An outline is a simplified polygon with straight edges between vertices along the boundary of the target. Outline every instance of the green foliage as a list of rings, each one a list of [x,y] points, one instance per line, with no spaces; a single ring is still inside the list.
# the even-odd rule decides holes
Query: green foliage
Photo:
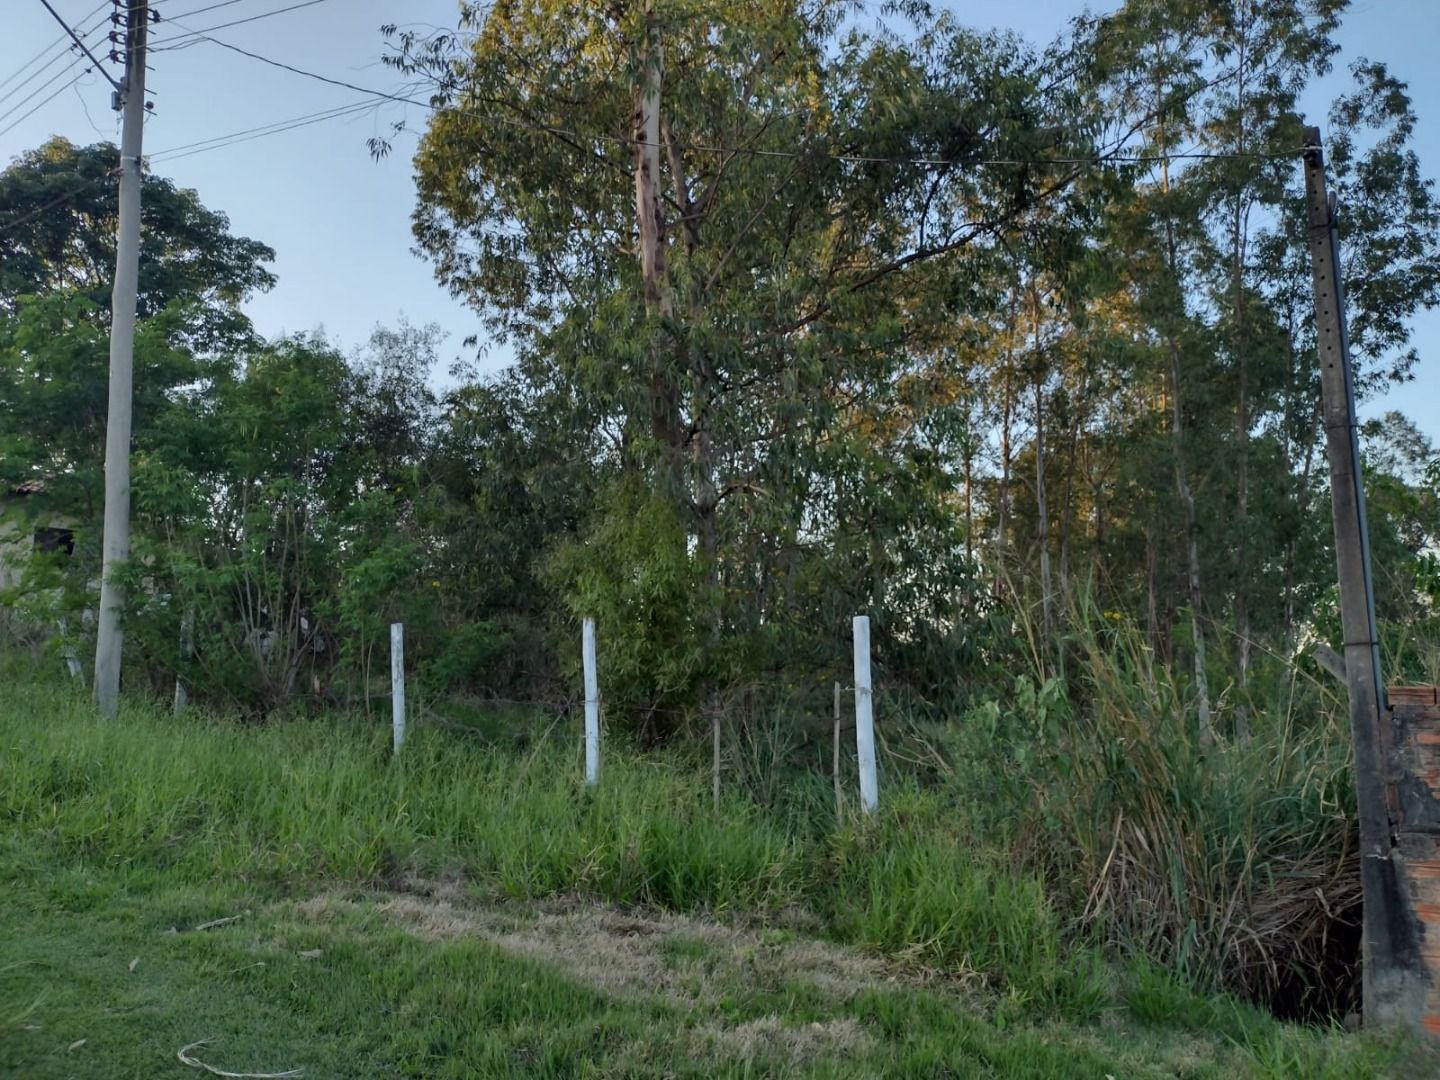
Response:
[[[1154,657],[1135,628],[1078,611],[1068,683],[1019,677],[1012,692],[973,711],[966,726],[953,735],[957,793],[991,835],[1012,835],[1026,864],[1065,884],[1062,908],[1117,943],[1203,985],[1222,985],[1239,994],[1268,1002],[1304,986],[1319,995],[1354,965],[1359,896],[1353,801],[1344,710],[1325,689],[1291,667],[1268,686],[1269,700],[1259,700],[1267,680],[1257,678],[1246,711],[1246,728],[1209,751],[1199,750],[1194,712],[1184,687]],[[1301,1011],[1327,1004],[1302,994],[1289,1007]]]
[[[107,142],[81,147],[56,137],[35,150],[22,154],[0,173],[0,217],[9,222],[0,234],[0,310],[13,311],[19,297],[76,291],[93,306],[99,322],[108,322],[118,217],[118,187],[114,180],[119,148]],[[196,192],[149,174],[142,185],[141,252],[137,311],[141,322],[181,305],[188,309],[183,336],[189,346],[205,351],[248,334],[249,326],[238,306],[255,292],[269,289],[276,279],[263,265],[274,259],[274,251],[259,242],[231,234],[227,217],[202,205]]]
[[[648,718],[694,704],[701,680],[708,674],[705,644],[703,571],[687,547],[687,535],[671,504],[636,490],[633,485],[617,484],[606,499],[607,508],[588,535],[557,554],[551,575],[558,594],[566,597],[576,626],[585,617],[595,618],[603,636],[603,665],[608,698],[622,713],[635,711]]]
[[[1054,910],[1040,880],[997,858],[953,817],[945,800],[902,791],[886,793],[889,809],[878,827],[856,827],[838,835],[831,856],[830,919],[843,937],[909,957],[920,963],[962,973],[1006,972],[1006,995],[1019,1009],[1057,1010],[1068,1016],[1094,1018],[1106,1000],[1105,979],[1098,955],[1079,942],[1065,940],[1062,917]]]
[[[903,796],[870,828],[847,828],[818,841],[794,834],[740,798],[711,813],[703,779],[679,763],[614,753],[601,790],[580,789],[578,761],[557,741],[516,756],[417,725],[399,760],[390,761],[382,729],[340,716],[251,728],[195,717],[182,722],[126,707],[118,724],[99,722],[78,698],[20,683],[0,704],[0,737],[16,750],[0,760],[0,856],[7,864],[0,927],[13,945],[0,972],[0,1070],[38,1077],[148,1069],[203,1036],[218,1040],[195,1053],[220,1067],[398,1075],[566,1075],[586,1068],[638,1076],[937,1074],[1056,1079],[1086,1073],[1152,1077],[1421,1076],[1430,1063],[1409,1046],[1285,1025],[1232,1001],[1197,994],[1151,968],[1104,969],[1094,950],[1059,945],[1055,917],[1036,878],[1011,871],[928,797]],[[892,954],[867,957],[775,927],[784,920]],[[671,920],[635,903],[695,914]]]
[[[443,283],[516,348],[517,366],[485,381],[464,370],[443,398],[429,387],[439,336],[402,325],[348,357],[318,339],[254,340],[238,305],[269,283],[268,252],[168,180],[147,179],[134,453],[135,557],[127,568],[127,686],[167,692],[177,674],[202,704],[277,718],[299,702],[363,707],[386,690],[387,625],[404,622],[415,701],[480,710],[489,698],[574,701],[579,618],[596,618],[607,723],[656,743],[724,717],[732,818],[714,821],[696,798],[698,745],[670,738],[683,767],[663,781],[627,755],[593,796],[574,792],[548,743],[528,766],[460,759],[474,794],[443,784],[457,749],[425,734],[397,766],[377,773],[380,747],[333,723],[246,734],[195,724],[171,763],[98,728],[33,761],[11,804],[68,858],[137,861],[289,879],[321,874],[375,882],[397,858],[434,871],[459,862],[490,890],[530,899],[582,888],[618,902],[778,913],[803,901],[834,935],[992,981],[1020,1007],[1095,1013],[1100,951],[1117,946],[1184,978],[1257,997],[1351,973],[1324,968],[1355,901],[1346,741],[1328,693],[1300,675],[1302,649],[1338,633],[1299,150],[1299,104],[1334,59],[1344,1],[1134,3],[1076,23],[1048,50],[970,30],[925,2],[894,5],[899,32],[867,31],[833,0],[590,5],[521,0],[461,7],[461,33],[391,30],[396,68],[433,86],[435,108],[416,153],[415,238]],[[0,176],[0,491],[19,542],[46,517],[76,526],[73,558],[28,558],[3,598],[9,634],[49,666],[84,637],[97,574],[114,149],[51,142]],[[1408,374],[1412,315],[1440,301],[1440,210],[1413,148],[1416,118],[1405,88],[1380,63],[1359,62],[1326,131],[1361,394]],[[1417,681],[1440,673],[1434,447],[1395,413],[1366,426],[1368,497],[1388,673]],[[849,619],[871,615],[882,717],[915,719],[886,750],[907,774],[880,823],[832,832],[815,724],[848,668]],[[1245,1020],[1235,1035],[1278,1071],[1294,1059]],[[534,734],[508,712],[483,732],[500,745]],[[1170,1002],[1173,991],[1144,975],[1138,997]],[[911,1015],[875,1000],[877,1024]]]

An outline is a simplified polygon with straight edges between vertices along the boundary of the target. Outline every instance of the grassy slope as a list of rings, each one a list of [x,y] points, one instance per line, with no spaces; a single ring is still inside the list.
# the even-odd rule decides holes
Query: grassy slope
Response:
[[[224,1069],[267,1072],[304,1066],[306,1076],[660,1076],[835,1075],[1080,1077],[1425,1075],[1426,1062],[1374,1040],[1282,1026],[1243,1005],[1191,995],[1160,974],[1117,969],[1062,941],[1037,888],[970,854],[913,797],[872,830],[823,833],[791,829],[737,803],[717,822],[706,805],[704,781],[669,763],[614,760],[596,797],[577,790],[572,755],[552,748],[514,757],[420,728],[399,768],[385,760],[384,734],[335,723],[297,723],[256,731],[131,713],[107,728],[67,696],[20,687],[0,707],[0,1075],[41,1078],[185,1075],[174,1051],[201,1038],[219,1040],[195,1053]],[[241,919],[201,931],[201,923],[243,912]]]

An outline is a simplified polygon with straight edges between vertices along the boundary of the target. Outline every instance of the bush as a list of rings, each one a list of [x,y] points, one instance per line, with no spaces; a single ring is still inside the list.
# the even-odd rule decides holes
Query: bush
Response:
[[[1248,737],[1235,737],[1208,751],[1200,749],[1197,724],[1183,684],[1151,654],[1137,630],[1081,615],[1072,638],[1074,664],[1068,683],[1020,676],[1008,698],[977,707],[951,742],[957,796],[995,843],[1006,842],[1026,864],[1044,874],[1068,916],[1112,942],[1205,985],[1218,985],[1269,1002],[1297,983],[1315,988],[1351,972],[1360,893],[1345,719],[1291,667],[1268,708],[1248,710]]]

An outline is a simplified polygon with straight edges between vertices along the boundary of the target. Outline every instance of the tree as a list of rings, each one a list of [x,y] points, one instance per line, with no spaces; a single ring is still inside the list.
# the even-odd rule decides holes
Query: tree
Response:
[[[58,137],[22,155],[0,174],[0,310],[13,311],[21,297],[71,290],[93,303],[102,322],[107,319],[114,265],[118,199],[114,170],[119,150],[109,142],[80,147]],[[276,280],[264,264],[274,259],[274,250],[256,241],[232,235],[226,215],[205,207],[194,190],[178,188],[170,181],[150,174],[144,179],[142,203],[142,243],[137,309],[141,321],[179,303],[189,308],[187,344],[202,349],[212,346],[226,335],[248,330],[239,305],[253,293],[270,289]]]
[[[415,158],[420,192],[414,233],[442,281],[482,312],[495,333],[514,337],[530,366],[553,365],[614,437],[614,463],[669,504],[682,527],[666,563],[689,562],[710,645],[720,632],[791,625],[808,560],[831,561],[827,614],[869,609],[884,624],[889,582],[927,528],[915,528],[953,488],[951,475],[936,469],[903,390],[972,293],[1005,225],[1038,202],[1061,197],[1082,173],[1074,159],[1094,151],[1071,80],[1048,80],[1041,58],[1010,38],[975,35],[941,17],[914,42],[840,33],[845,4],[824,0],[755,7],[712,0],[675,4],[621,3],[580,13],[548,0],[464,7],[462,33],[424,40],[398,33],[398,67],[434,78],[438,108]],[[696,681],[717,676],[711,647]]]
[[[107,360],[106,337],[113,268],[118,193],[110,175],[118,151],[109,143],[80,148],[59,138],[25,154],[0,175],[0,403],[17,422],[0,433],[0,479],[14,480],[40,473],[52,478],[51,495],[65,497],[69,509],[90,513],[95,508],[103,448]],[[153,175],[145,180],[136,357],[135,438],[142,453],[159,410],[226,369],[226,352],[245,346],[252,332],[240,304],[256,291],[269,288],[275,280],[264,264],[275,256],[264,244],[230,234],[226,217],[203,206],[197,194]]]

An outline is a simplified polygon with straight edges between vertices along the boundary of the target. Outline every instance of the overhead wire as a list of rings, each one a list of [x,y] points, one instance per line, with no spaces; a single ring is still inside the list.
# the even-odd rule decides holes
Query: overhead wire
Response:
[[[49,53],[53,53],[47,61],[9,89],[0,94],[0,103],[12,97],[59,62],[70,56],[69,66],[81,60],[74,43],[67,37],[63,36],[44,49],[30,62],[18,69],[0,83],[0,89],[10,83],[36,61]],[[110,20],[106,17],[87,30],[81,30],[78,35],[82,40],[87,39]],[[82,23],[93,17],[94,11],[79,21]],[[43,86],[38,90],[32,92],[26,100],[43,90]],[[109,6],[108,2],[101,7]]]
[[[178,17],[188,18],[197,15],[243,2],[250,2],[250,0],[221,0],[221,2],[211,4],[207,6],[179,13]],[[152,0],[151,7],[153,11],[165,4],[172,3],[175,0]],[[162,14],[162,21],[170,21],[170,16]]]
[[[1273,152],[1190,152],[1163,154],[1102,154],[1085,157],[992,158],[962,159],[872,155],[837,152],[815,152],[771,150],[748,147],[728,147],[702,143],[680,143],[681,148],[698,152],[789,159],[822,158],[856,164],[906,164],[938,167],[1066,165],[1153,164],[1186,160],[1259,159],[1273,160],[1298,156],[1304,148]],[[385,100],[418,106],[433,112],[450,111],[502,124],[584,141],[606,142],[629,147],[649,145],[642,141],[615,135],[581,132],[571,129],[487,113],[461,106],[438,105],[426,100],[389,93],[328,76],[277,60],[197,32],[197,38],[265,64],[315,80]]]
[[[375,108],[381,103],[374,94],[367,93],[364,99],[335,107],[271,122],[209,138],[166,148],[146,156],[146,161],[152,163],[169,162],[323,122],[358,115]],[[104,183],[100,180],[92,180],[51,200],[14,221],[0,224],[0,236],[7,234],[37,216]],[[38,105],[36,109],[67,89],[90,72],[88,67]],[[225,0],[220,6],[227,6],[240,0]],[[104,23],[86,32],[87,36]],[[22,122],[30,112],[15,122]],[[33,92],[26,100],[34,99]]]
[[[269,11],[196,30],[187,29],[174,18],[162,18],[162,22],[169,22],[180,27],[183,33],[170,37],[157,39],[150,44],[149,51],[154,52],[170,51],[189,47],[205,37],[209,32],[250,23],[317,5],[328,0],[304,0],[302,2]],[[187,12],[181,14],[187,17],[197,12]]]
[[[359,114],[378,107],[379,103],[370,98],[358,102],[249,128],[208,139],[161,150],[147,156],[147,160],[153,163],[170,162],[214,150],[330,120]]]
[[[0,130],[0,136],[7,134],[33,114],[77,83],[92,71],[93,67],[87,66],[19,117],[9,125]],[[36,95],[32,95],[4,114],[0,114],[0,121],[20,108]]]
[[[640,144],[634,139],[605,134],[587,134],[565,128],[482,112],[462,106],[436,104],[427,100],[366,87],[280,61],[209,36],[208,31],[218,27],[193,30],[181,26],[183,37],[188,43],[207,42],[254,60],[311,79],[360,93],[368,99],[173,147],[146,156],[152,162],[172,161],[362,112],[381,101],[412,105],[434,112],[449,110],[494,122],[584,141],[597,141],[632,147]],[[1276,160],[1295,156],[1301,149],[1266,153],[1190,152],[1165,154],[1105,154],[1083,157],[945,159],[824,152],[812,153],[690,143],[683,148],[700,152],[792,159],[822,157],[847,163],[904,164],[940,167],[1058,165],[1067,166],[1158,163],[1184,160],[1251,159]],[[325,0],[308,0],[225,25],[236,25],[315,5]],[[34,213],[16,222],[0,225],[0,236],[14,229]],[[225,0],[187,15],[237,3],[241,0]],[[88,73],[88,69],[57,91],[57,95]],[[67,195],[45,205],[46,210],[74,195]]]
[[[4,119],[20,109],[55,83],[73,71],[75,65],[81,62],[80,58],[76,58],[69,65],[53,75],[4,112],[0,112],[0,121]],[[91,67],[87,66],[85,70],[89,71]]]
[[[0,88],[2,88],[46,55],[53,52],[57,47],[63,46],[61,53],[68,51],[70,46],[68,34],[61,34],[47,45],[42,48],[28,61],[16,69],[8,76],[0,81]],[[77,24],[83,24],[100,12],[101,10],[110,6],[111,0],[103,0],[100,4],[91,11],[77,20]],[[94,32],[94,28],[81,34],[83,38]]]
[[[87,122],[96,135],[103,139],[111,137],[96,124],[90,111],[89,106],[82,91],[82,85],[86,88],[93,86],[94,82],[89,83],[73,82],[70,87],[75,93],[76,100],[80,105]]]
[[[122,90],[121,84],[110,75],[108,71],[104,70],[99,59],[92,53],[82,37],[71,27],[57,11],[49,0],[40,0],[40,2],[73,41],[75,45],[91,62],[116,91]]]
[[[103,178],[93,179],[82,183],[73,189],[33,209],[14,221],[0,225],[0,237],[14,231],[27,222],[70,200],[91,190],[118,180],[119,171],[117,167]]]

